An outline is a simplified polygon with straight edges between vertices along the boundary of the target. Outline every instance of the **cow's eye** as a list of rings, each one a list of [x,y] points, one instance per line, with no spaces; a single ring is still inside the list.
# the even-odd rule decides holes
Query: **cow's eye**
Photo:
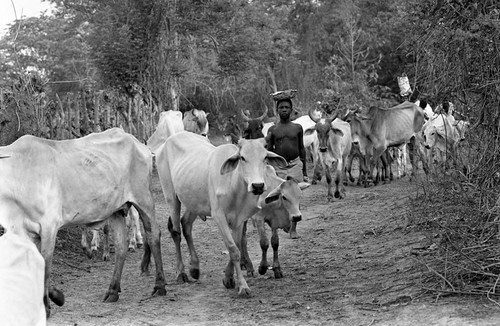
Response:
[[[241,161],[245,162],[246,161],[244,157],[242,156],[240,157]]]
[[[284,196],[282,196],[283,200],[287,201],[287,198]]]

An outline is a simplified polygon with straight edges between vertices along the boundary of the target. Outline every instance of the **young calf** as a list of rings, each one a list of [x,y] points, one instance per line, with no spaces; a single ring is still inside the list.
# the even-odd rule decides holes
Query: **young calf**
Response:
[[[266,180],[269,184],[270,193],[264,193],[261,197],[259,203],[261,210],[252,217],[256,223],[262,251],[262,256],[259,268],[259,274],[263,275],[267,272],[269,265],[267,258],[267,251],[269,247],[269,241],[266,234],[265,224],[268,224],[272,231],[271,244],[273,251],[273,269],[275,278],[281,278],[283,277],[278,256],[279,240],[278,229],[282,229],[287,233],[291,226],[291,222],[299,222],[302,218],[299,205],[302,194],[302,190],[310,186],[310,183],[298,182],[289,176],[286,181],[278,177],[273,167],[268,166],[266,173]],[[247,271],[247,276],[253,276],[254,272],[254,268],[248,253],[246,233],[246,227],[243,232],[241,245],[242,259],[242,264]]]

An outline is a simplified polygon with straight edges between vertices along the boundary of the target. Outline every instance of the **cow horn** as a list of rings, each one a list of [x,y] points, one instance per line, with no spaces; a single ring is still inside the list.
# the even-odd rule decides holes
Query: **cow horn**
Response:
[[[308,114],[312,121],[314,121],[316,123],[320,120],[321,116],[317,110],[314,110],[314,108],[311,108],[308,112]]]
[[[263,114],[258,118],[256,119],[262,122],[265,117],[267,116],[268,110],[267,106],[266,106]]]
[[[245,112],[244,114],[243,110],[240,109],[241,115],[242,115],[242,119],[246,122],[252,121],[251,120],[251,118],[245,115]]]
[[[334,112],[331,116],[327,118],[327,123],[329,124],[337,118],[338,114],[337,110],[336,112]]]

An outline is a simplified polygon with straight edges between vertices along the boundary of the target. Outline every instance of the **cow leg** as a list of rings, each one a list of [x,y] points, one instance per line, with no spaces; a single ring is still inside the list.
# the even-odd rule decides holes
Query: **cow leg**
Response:
[[[237,284],[238,288],[238,295],[241,297],[250,297],[251,292],[243,275],[240,264],[241,254],[238,245],[241,245],[241,240],[243,225],[234,225],[232,232],[228,224],[227,219],[223,212],[214,212],[212,215],[218,226],[227,249],[229,253],[230,259],[225,271],[225,278],[223,279],[223,283],[226,288],[234,288]],[[235,285],[234,277],[234,271],[236,271],[237,283]]]
[[[296,231],[297,223],[298,222],[292,221],[291,223],[290,232],[289,230],[290,238],[293,239],[298,239],[299,237]]]
[[[351,172],[352,167],[352,163],[354,158],[354,155],[349,154],[347,158],[346,163],[345,170],[346,178],[344,179],[346,184],[347,184],[347,180],[349,180],[350,182],[354,182],[355,180],[353,176],[352,175],[352,170]],[[349,175],[349,179],[348,179],[347,179],[347,175]]]
[[[114,233],[115,260],[115,264],[110,286],[103,299],[103,302],[116,302],[119,298],[119,294],[121,291],[121,285],[120,285],[122,273],[126,255],[127,239],[125,228],[126,228],[125,217],[126,212],[120,210],[112,215],[108,220]]]
[[[321,159],[322,163],[323,169],[324,170],[327,183],[327,200],[330,201],[331,201],[333,197],[332,191],[331,189],[332,187],[331,182],[332,184],[332,179],[330,169],[330,167],[326,165],[323,158]]]
[[[141,248],[143,245],[143,239],[140,231],[139,216],[137,210],[132,206],[126,220],[127,221],[128,237],[129,244],[128,245],[128,250],[133,252],[137,248]]]
[[[269,247],[269,241],[266,234],[264,217],[262,217],[258,212],[255,216],[256,223],[257,225],[257,229],[259,237],[259,241],[261,249],[262,255],[258,270],[260,275],[264,275],[267,271],[269,267],[269,265],[267,261],[267,251]]]
[[[332,163],[332,170],[335,171],[335,188],[334,197],[338,199],[342,198],[341,191],[340,187],[342,187],[342,164],[341,159],[337,161]]]
[[[110,260],[110,251],[109,236],[110,238],[109,231],[109,224],[107,220],[103,228],[104,237],[103,246],[103,260],[106,261]]]
[[[87,230],[86,228],[82,231],[81,244],[82,248],[89,259],[93,258],[92,257],[92,252],[88,243],[87,234]]]
[[[415,137],[411,137],[410,141],[408,144],[410,160],[412,167],[412,172],[410,177],[410,181],[412,181],[414,177],[416,177],[418,165],[418,161],[416,159],[416,142]]]
[[[313,159],[313,175],[312,184],[316,184],[317,182],[321,181],[322,176],[321,173],[321,164],[318,164],[319,161],[318,146],[313,143],[311,146],[311,150]]]
[[[378,161],[381,157],[385,150],[383,147],[376,147],[378,148],[374,148],[374,150],[372,160],[372,164],[371,171],[373,177],[373,170],[376,169]],[[375,176],[373,180],[374,180],[374,185],[377,185],[379,180],[377,176]]]
[[[126,217],[127,239],[128,237],[128,250],[129,252],[133,252],[136,250],[137,246],[135,227],[133,220],[134,216],[132,216],[138,214],[135,209],[135,208],[131,207],[127,216]]]
[[[181,247],[181,235],[180,220],[179,216],[180,216],[181,205],[180,201],[176,198],[173,204],[173,212],[171,217],[169,217],[168,224],[168,229],[174,242],[175,247],[176,251],[176,258],[177,262],[176,267],[176,276],[177,282],[181,283],[185,283],[189,281],[187,274],[185,272],[185,267],[183,261]]]
[[[53,226],[42,226],[42,230],[40,236],[40,251],[45,261],[44,293],[44,297],[43,299],[45,307],[47,319],[50,315],[50,303],[49,299],[57,305],[62,306],[65,301],[64,294],[59,290],[53,286],[50,286],[52,264],[53,254],[55,246],[57,231]]]
[[[139,216],[138,212],[134,209],[134,211],[133,215],[130,216],[132,219],[134,227],[135,235],[134,239],[136,240],[136,246],[137,248],[141,248],[144,244],[143,238],[140,225]]]
[[[371,154],[367,152],[364,156],[364,165],[365,169],[364,176],[364,186],[365,188],[369,186],[369,178],[373,178],[372,174],[373,168]]]
[[[152,294],[154,296],[166,296],[165,281],[161,251],[161,233],[156,219],[152,195],[147,198],[148,203],[142,206],[134,205],[138,212],[144,228],[146,239],[146,244],[144,250],[143,258],[141,264],[141,273],[147,273],[149,265],[151,252],[155,261],[156,274],[155,281],[155,285]],[[149,210],[142,209],[143,207],[152,208]]]
[[[98,251],[100,237],[99,239],[99,231],[97,230],[92,230],[92,237],[90,250],[91,252],[92,257],[93,255],[93,253]]]
[[[193,224],[197,217],[197,215],[192,213],[186,212],[181,220],[182,226],[183,235],[187,242],[190,254],[190,269],[189,267],[191,277],[195,279],[199,279],[200,273],[199,259],[196,251],[194,245],[192,234],[192,228]]]
[[[254,275],[254,268],[251,260],[249,256],[247,244],[247,235],[246,237],[247,229],[247,222],[249,221],[245,221],[243,225],[242,235],[241,242],[241,260],[240,265],[242,270],[247,270],[247,277],[253,277]]]
[[[278,256],[279,240],[277,229],[272,229],[271,246],[272,244],[273,252],[273,269],[275,278],[278,279],[283,278],[283,276],[280,265]]]

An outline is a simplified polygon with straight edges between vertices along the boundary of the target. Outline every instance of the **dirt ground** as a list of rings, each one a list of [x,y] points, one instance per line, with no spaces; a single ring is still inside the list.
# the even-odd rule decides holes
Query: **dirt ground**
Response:
[[[78,247],[79,237],[77,231],[72,245],[59,243],[56,247],[53,281],[66,295],[66,303],[61,308],[53,305],[49,325],[309,325],[500,325],[500,307],[483,298],[461,297],[439,297],[422,291],[421,282],[423,268],[411,253],[424,250],[432,244],[432,240],[409,225],[406,219],[407,199],[415,194],[416,186],[406,178],[375,187],[363,188],[349,184],[345,199],[327,202],[325,181],[305,189],[301,207],[304,219],[298,225],[299,239],[292,239],[280,229],[280,259],[284,278],[275,280],[271,269],[265,276],[246,277],[253,296],[248,299],[237,298],[237,290],[224,288],[222,281],[224,268],[229,258],[214,220],[195,221],[194,236],[200,260],[201,275],[200,280],[185,284],[176,284],[174,269],[175,265],[174,246],[166,227],[169,210],[163,198],[157,176],[154,177],[154,189],[157,215],[162,229],[162,250],[168,292],[166,297],[149,297],[154,285],[154,276],[140,276],[141,249],[128,255],[122,279],[122,292],[118,302],[105,304],[102,300],[110,281],[113,263],[99,258],[88,259]],[[260,251],[256,229],[249,224],[249,251],[255,267],[259,267]],[[189,257],[183,240],[183,252],[186,265]]]

